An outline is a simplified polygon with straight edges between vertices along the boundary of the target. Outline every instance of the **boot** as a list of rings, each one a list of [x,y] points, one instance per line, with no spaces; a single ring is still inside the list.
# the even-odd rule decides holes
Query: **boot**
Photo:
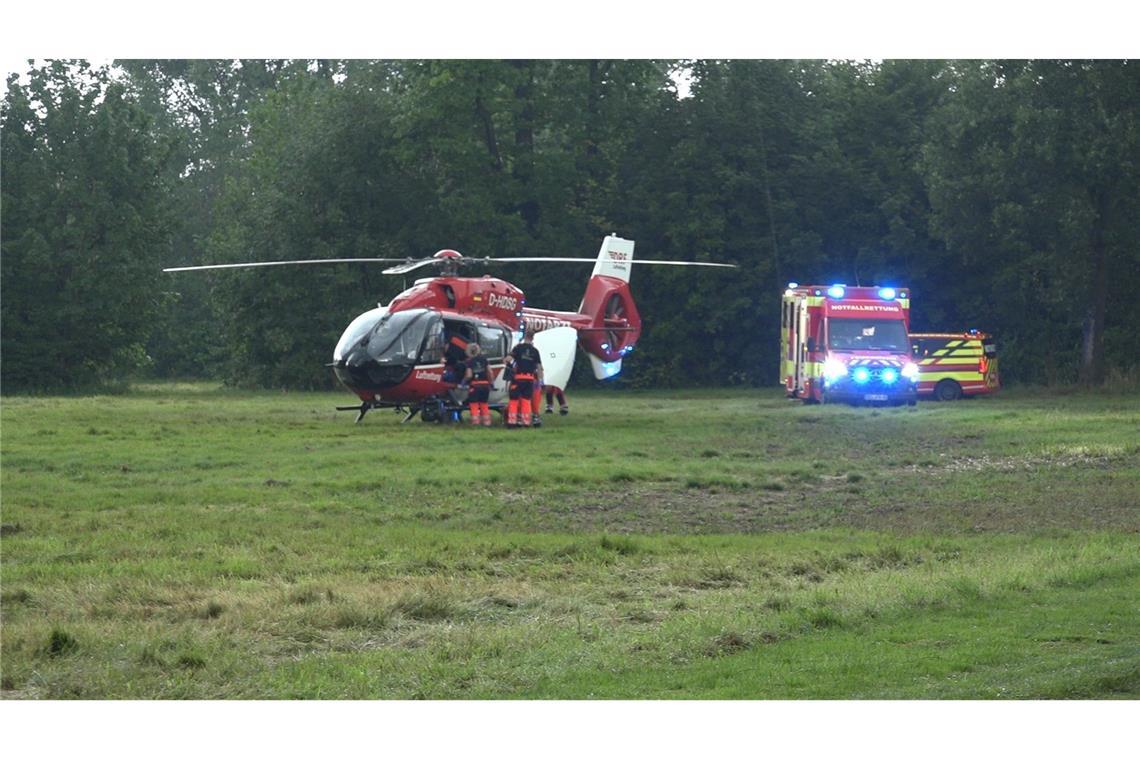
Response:
[[[560,408],[559,412],[561,416],[565,416],[568,415],[569,411],[568,405],[562,405]]]

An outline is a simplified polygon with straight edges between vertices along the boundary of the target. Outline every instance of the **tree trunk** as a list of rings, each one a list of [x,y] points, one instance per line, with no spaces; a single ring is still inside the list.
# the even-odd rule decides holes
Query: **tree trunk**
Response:
[[[1093,230],[1090,250],[1093,270],[1092,287],[1085,314],[1082,333],[1082,345],[1079,378],[1081,384],[1086,386],[1103,384],[1105,377],[1105,366],[1103,352],[1103,341],[1107,308],[1108,273],[1107,254],[1104,231],[1106,222],[1107,203],[1103,193],[1096,193],[1095,198],[1098,213]]]

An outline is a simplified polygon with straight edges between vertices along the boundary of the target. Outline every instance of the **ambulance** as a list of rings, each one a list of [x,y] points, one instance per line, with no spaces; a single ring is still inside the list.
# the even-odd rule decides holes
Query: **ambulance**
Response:
[[[991,335],[974,330],[959,333],[911,333],[912,352],[919,371],[918,395],[944,401],[950,401],[965,397],[995,393],[1000,387],[996,342]]]
[[[782,297],[781,342],[781,374],[787,396],[807,403],[836,402],[902,405],[916,404],[919,369],[912,359],[909,327],[909,299],[907,289],[890,287],[850,287],[843,284],[803,286],[790,282]]]

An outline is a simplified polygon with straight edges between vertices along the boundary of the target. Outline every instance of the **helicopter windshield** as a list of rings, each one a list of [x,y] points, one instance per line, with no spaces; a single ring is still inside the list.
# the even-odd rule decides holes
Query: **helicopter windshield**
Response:
[[[340,361],[367,335],[375,328],[377,324],[388,312],[387,307],[380,307],[364,313],[355,318],[344,331],[334,351],[333,361]]]
[[[417,362],[422,348],[429,355],[436,343],[442,343],[443,322],[437,313],[424,309],[414,309],[387,314],[379,322],[368,339],[367,353],[371,359],[381,364],[411,364]]]
[[[364,313],[355,319],[344,332],[334,352],[334,361],[347,360],[354,364],[364,358],[382,364],[415,364],[423,356],[423,360],[430,362],[438,358],[443,342],[443,323],[438,314],[426,309],[418,309],[390,312],[384,307]],[[357,359],[350,358],[355,354]]]

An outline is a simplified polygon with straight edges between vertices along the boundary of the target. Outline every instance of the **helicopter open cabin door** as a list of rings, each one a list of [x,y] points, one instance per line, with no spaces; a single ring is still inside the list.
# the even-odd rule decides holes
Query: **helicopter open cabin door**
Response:
[[[577,339],[577,331],[570,327],[557,327],[536,333],[533,339],[534,344],[541,354],[545,384],[562,389],[566,388],[573,368]]]

